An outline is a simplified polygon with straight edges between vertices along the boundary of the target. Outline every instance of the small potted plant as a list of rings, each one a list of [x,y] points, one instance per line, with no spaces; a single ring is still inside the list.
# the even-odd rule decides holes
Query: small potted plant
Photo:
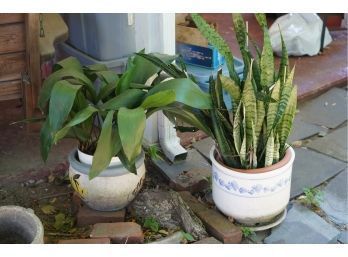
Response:
[[[211,76],[210,83],[210,92],[213,108],[209,110],[201,110],[189,107],[181,110],[173,110],[167,109],[165,113],[172,118],[177,117],[197,128],[202,130],[214,139],[216,145],[212,148],[210,156],[212,163],[212,192],[214,201],[217,207],[228,216],[235,218],[238,222],[249,225],[269,222],[284,211],[289,201],[292,167],[295,156],[294,150],[286,143],[291,129],[296,110],[297,96],[297,88],[293,84],[294,69],[289,70],[288,57],[285,45],[282,40],[282,56],[278,72],[275,71],[273,53],[271,45],[265,16],[261,14],[255,15],[264,34],[263,48],[261,52],[254,44],[257,55],[254,59],[248,46],[248,36],[244,20],[240,14],[234,14],[232,18],[235,32],[245,66],[242,79],[240,79],[234,69],[233,56],[227,44],[217,32],[198,14],[192,14],[192,19],[210,44],[214,45],[225,58],[229,72],[229,77],[223,76],[220,70],[215,79]],[[227,109],[223,100],[223,89],[229,93],[232,101],[232,109]]]
[[[211,98],[189,79],[183,78],[166,80],[156,75],[161,70],[147,60],[140,56],[136,56],[129,59],[126,71],[120,76],[103,65],[82,66],[76,58],[70,57],[54,65],[54,71],[44,82],[39,98],[39,106],[44,114],[44,122],[40,133],[42,158],[46,160],[52,145],[66,137],[75,138],[78,142],[78,147],[69,154],[69,175],[72,186],[89,207],[98,210],[106,211],[115,210],[125,207],[135,196],[140,189],[145,175],[144,154],[142,150],[142,142],[146,118],[158,110],[175,103],[196,108],[211,108]],[[174,57],[156,54],[167,64],[172,61]]]

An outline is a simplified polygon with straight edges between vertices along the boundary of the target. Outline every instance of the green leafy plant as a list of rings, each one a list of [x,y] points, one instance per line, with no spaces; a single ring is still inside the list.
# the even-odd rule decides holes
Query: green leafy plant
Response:
[[[156,219],[152,217],[148,218],[145,218],[145,220],[143,226],[144,228],[148,228],[149,229],[153,232],[158,232],[160,227],[160,226]]]
[[[241,231],[244,238],[247,238],[253,235],[255,235],[255,232],[253,231],[248,227],[241,227]]]
[[[159,75],[161,69],[141,56],[142,52],[137,55],[129,58],[126,70],[122,75],[110,70],[104,65],[98,65],[82,66],[76,58],[70,57],[54,65],[54,71],[44,82],[39,98],[39,106],[44,115],[44,121],[40,135],[42,157],[46,162],[51,146],[66,137],[78,139],[78,147],[82,152],[93,155],[93,161],[88,177],[92,179],[108,166],[113,156],[118,156],[126,168],[132,172],[136,172],[135,161],[141,152],[146,118],[158,110],[177,104],[191,108],[211,108],[211,97],[205,93],[191,80],[182,76],[183,72],[174,75],[180,78],[163,81],[163,77]],[[152,54],[148,57],[157,58],[173,69],[177,69],[175,65],[171,64],[175,56]]]
[[[159,146],[155,144],[153,144],[147,147],[146,152],[151,159],[154,160],[163,160],[161,151]]]
[[[306,205],[316,207],[314,208],[318,208],[320,206],[320,202],[322,202],[322,191],[318,190],[320,189],[312,188],[304,188],[303,191],[305,195],[305,196],[303,199],[303,201]]]
[[[234,67],[234,57],[225,40],[198,14],[191,14],[192,18],[197,27],[206,38],[210,44],[216,47],[225,58],[229,72],[229,77],[223,76],[221,70],[217,74],[216,79],[210,78],[210,92],[213,108],[206,110],[200,110],[189,106],[179,109],[164,108],[164,113],[172,120],[178,118],[191,125],[203,131],[214,139],[216,144],[218,157],[222,162],[231,167],[246,169],[250,169],[269,166],[277,162],[283,158],[288,146],[286,142],[290,132],[296,110],[297,96],[297,87],[293,85],[294,69],[290,70],[286,48],[282,38],[282,55],[279,70],[276,71],[265,15],[257,13],[256,17],[263,32],[263,47],[261,52],[255,45],[257,56],[253,57],[248,45],[248,36],[244,20],[240,14],[233,14],[232,17],[234,29],[245,66],[242,78],[238,77]],[[169,67],[159,60],[152,57],[147,59],[168,73],[172,72]],[[232,110],[227,109],[223,99],[223,90],[227,91],[232,101]],[[187,73],[185,77],[190,77]]]
[[[184,239],[188,241],[188,242],[192,242],[196,240],[194,238],[190,233],[184,232],[182,232]]]

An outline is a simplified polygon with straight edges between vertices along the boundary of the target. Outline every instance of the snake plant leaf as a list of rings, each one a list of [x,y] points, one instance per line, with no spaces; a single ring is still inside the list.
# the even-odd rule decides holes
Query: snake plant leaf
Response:
[[[240,101],[241,95],[240,88],[231,78],[221,75],[219,77],[221,81],[223,89],[230,95],[231,101],[233,105],[233,112],[236,112],[237,109]]]
[[[297,103],[297,87],[293,86],[289,99],[288,104],[286,108],[279,126],[278,127],[279,140],[280,148],[280,153],[281,157],[285,154],[286,146],[286,141],[290,133],[293,122],[295,116]]]
[[[255,126],[255,135],[258,139],[259,138],[262,127],[263,122],[264,124],[265,114],[265,106],[263,101],[257,100],[256,105],[257,103],[257,118]],[[256,145],[257,147],[257,144]]]
[[[51,130],[55,132],[60,129],[68,116],[74,103],[76,95],[78,91],[83,85],[74,85],[64,80],[57,82],[54,86],[52,90],[52,94],[49,105],[49,114],[48,118]]]
[[[88,78],[88,77],[78,70],[70,68],[62,68],[56,72],[51,74],[43,83],[42,89],[41,89],[38,102],[38,105],[41,110],[44,110],[46,105],[49,100],[51,96],[51,92],[53,88],[58,81],[60,81],[65,78],[71,78],[76,80],[76,84],[79,84],[85,86],[92,97],[92,100],[95,101],[96,99],[96,93],[92,83]]]
[[[210,95],[204,92],[191,80],[187,78],[181,78],[179,79],[174,79],[168,80],[156,85],[156,86],[149,90],[148,95],[152,95],[158,92],[166,90],[174,90],[176,98],[174,101],[179,102],[192,107],[202,109],[212,109],[212,103]]]
[[[251,62],[251,56],[250,52],[248,48],[248,38],[246,28],[244,21],[244,20],[241,14],[232,14],[232,19],[234,27],[236,38],[239,45],[240,50],[244,63],[244,67],[243,76],[245,79],[249,70],[249,65]]]
[[[267,124],[267,134],[269,135],[271,130],[276,127],[277,123],[276,122],[276,118],[278,111],[278,107],[280,99],[280,82],[278,79],[275,84],[272,90],[271,95],[271,97],[277,102],[273,102],[269,103],[268,107],[268,111],[266,116]]]
[[[143,108],[139,107],[135,109],[129,109],[123,107],[118,110],[117,121],[119,130],[119,134],[123,149],[126,157],[129,162],[133,163],[138,155],[141,153],[142,141],[145,127],[145,123],[146,119],[145,112]]]
[[[238,85],[240,85],[240,80],[238,75],[235,70],[234,63],[234,59],[233,54],[232,54],[228,44],[201,16],[195,13],[191,14],[192,19],[199,30],[202,34],[208,41],[210,44],[217,48],[220,54],[225,57],[225,59],[230,76],[236,83]]]
[[[249,72],[247,78],[245,82],[243,91],[242,96],[243,105],[245,106],[245,110],[246,132],[246,143],[247,151],[251,148],[253,139],[252,130],[252,124],[256,124],[257,120],[256,98],[254,88],[252,84],[252,70],[250,67]],[[250,66],[251,68],[252,66],[252,62]]]
[[[176,99],[175,91],[173,90],[165,90],[156,93],[152,95],[147,96],[144,100],[141,105],[141,107],[145,109],[154,108],[165,106],[166,106],[174,102]]]
[[[83,68],[81,64],[77,58],[75,57],[70,56],[60,61],[53,66],[53,72],[57,71],[58,70],[63,68],[68,69],[72,69],[76,70],[80,72],[82,72]]]
[[[98,107],[103,110],[117,110],[121,108],[122,107],[130,108],[134,108],[138,106],[142,101],[146,93],[143,91],[139,89],[130,89],[113,98],[103,104],[102,104]]]
[[[243,106],[243,118],[244,116],[242,123],[242,135],[244,135],[240,138],[244,138],[242,140],[242,142],[239,155],[240,156],[240,160],[242,167],[247,167],[247,150],[246,143],[247,139],[246,132],[246,128],[245,111],[245,106]]]
[[[99,175],[102,171],[108,167],[113,156],[112,132],[112,127],[114,111],[112,110],[107,113],[107,114],[103,124],[99,139],[98,140],[96,150],[94,154],[91,168],[89,172],[89,179],[91,180]]]
[[[241,132],[242,126],[241,128],[242,119],[240,114],[241,112],[242,105],[242,101],[240,101],[234,116],[233,125],[233,129],[231,130],[233,134],[233,139],[235,148],[238,155],[240,155],[241,145],[241,140],[242,142],[241,136]]]
[[[281,83],[281,87],[282,89],[284,85],[287,78],[287,72],[289,68],[289,62],[288,55],[286,47],[281,31],[279,31],[281,39],[282,51],[281,59],[279,69],[279,73],[278,71],[280,81]]]
[[[260,83],[262,88],[269,87],[273,85],[274,77],[274,60],[273,51],[271,43],[269,34],[267,26],[263,28],[264,33],[263,46],[260,62]]]
[[[257,138],[255,132],[255,126],[253,122],[252,123],[252,145],[250,155],[250,163],[251,163],[250,167],[255,169],[255,167],[256,169],[258,164],[257,157]]]
[[[266,15],[263,13],[256,13],[255,16],[256,19],[259,24],[262,28],[267,27],[267,22]]]
[[[89,106],[87,107],[76,114],[67,124],[54,135],[54,139],[53,141],[55,145],[59,140],[60,140],[65,137],[68,132],[72,127],[77,125],[85,121],[89,118],[96,112],[99,110],[94,107],[95,106]]]
[[[294,67],[289,75],[283,88],[281,91],[281,95],[279,101],[278,108],[276,113],[276,117],[274,119],[273,128],[275,128],[278,124],[280,120],[283,115],[289,100],[293,87],[293,79],[295,67]]]
[[[273,163],[277,163],[279,160],[280,142],[279,144],[279,134],[277,133],[275,133],[274,144],[273,162]]]
[[[271,166],[273,164],[274,146],[274,140],[273,131],[272,129],[269,137],[268,137],[266,145],[265,165],[265,167]]]

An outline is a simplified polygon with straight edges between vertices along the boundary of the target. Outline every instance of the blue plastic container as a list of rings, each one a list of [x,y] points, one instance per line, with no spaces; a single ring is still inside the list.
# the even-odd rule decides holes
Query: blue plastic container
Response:
[[[212,46],[208,46],[206,47],[194,45],[183,43],[177,42],[176,45],[176,52],[181,55],[185,63],[193,65],[195,65],[207,68],[215,69],[219,67],[224,64],[225,61],[223,56],[220,54],[216,48]]]
[[[222,68],[222,74],[229,77],[229,73],[226,64],[223,65],[215,69],[209,69],[192,65],[186,65],[188,73],[193,75],[195,78],[198,84],[203,91],[208,92],[209,90],[209,78],[212,74],[215,79],[219,69]],[[243,74],[244,65],[242,61],[239,59],[235,58],[234,61],[235,69],[240,78],[242,78]],[[232,109],[232,102],[230,97],[228,93],[224,90],[223,91],[223,96],[225,104],[227,108],[228,109]]]

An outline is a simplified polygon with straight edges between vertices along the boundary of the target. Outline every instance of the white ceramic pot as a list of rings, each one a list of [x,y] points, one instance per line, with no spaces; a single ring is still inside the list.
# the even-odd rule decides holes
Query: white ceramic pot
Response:
[[[293,149],[289,147],[284,158],[279,162],[269,167],[251,170],[243,170],[230,168],[217,161],[215,147],[213,147],[210,153],[210,157],[212,161],[212,191],[213,199],[217,207],[226,215],[232,217],[239,222],[250,226],[256,224],[269,222],[284,210],[289,202],[292,170],[293,163],[295,158],[295,153]]]
[[[90,169],[93,157],[74,150],[69,156],[70,167],[69,168],[69,175],[70,181],[74,189],[79,195],[81,198],[90,208],[101,211],[111,211],[121,209],[128,205],[135,197],[141,188],[144,180],[146,171],[144,161],[144,155],[143,151],[136,161],[137,174],[133,174],[126,169],[118,158],[114,157],[109,167],[100,173],[96,178],[89,180],[88,173]]]

